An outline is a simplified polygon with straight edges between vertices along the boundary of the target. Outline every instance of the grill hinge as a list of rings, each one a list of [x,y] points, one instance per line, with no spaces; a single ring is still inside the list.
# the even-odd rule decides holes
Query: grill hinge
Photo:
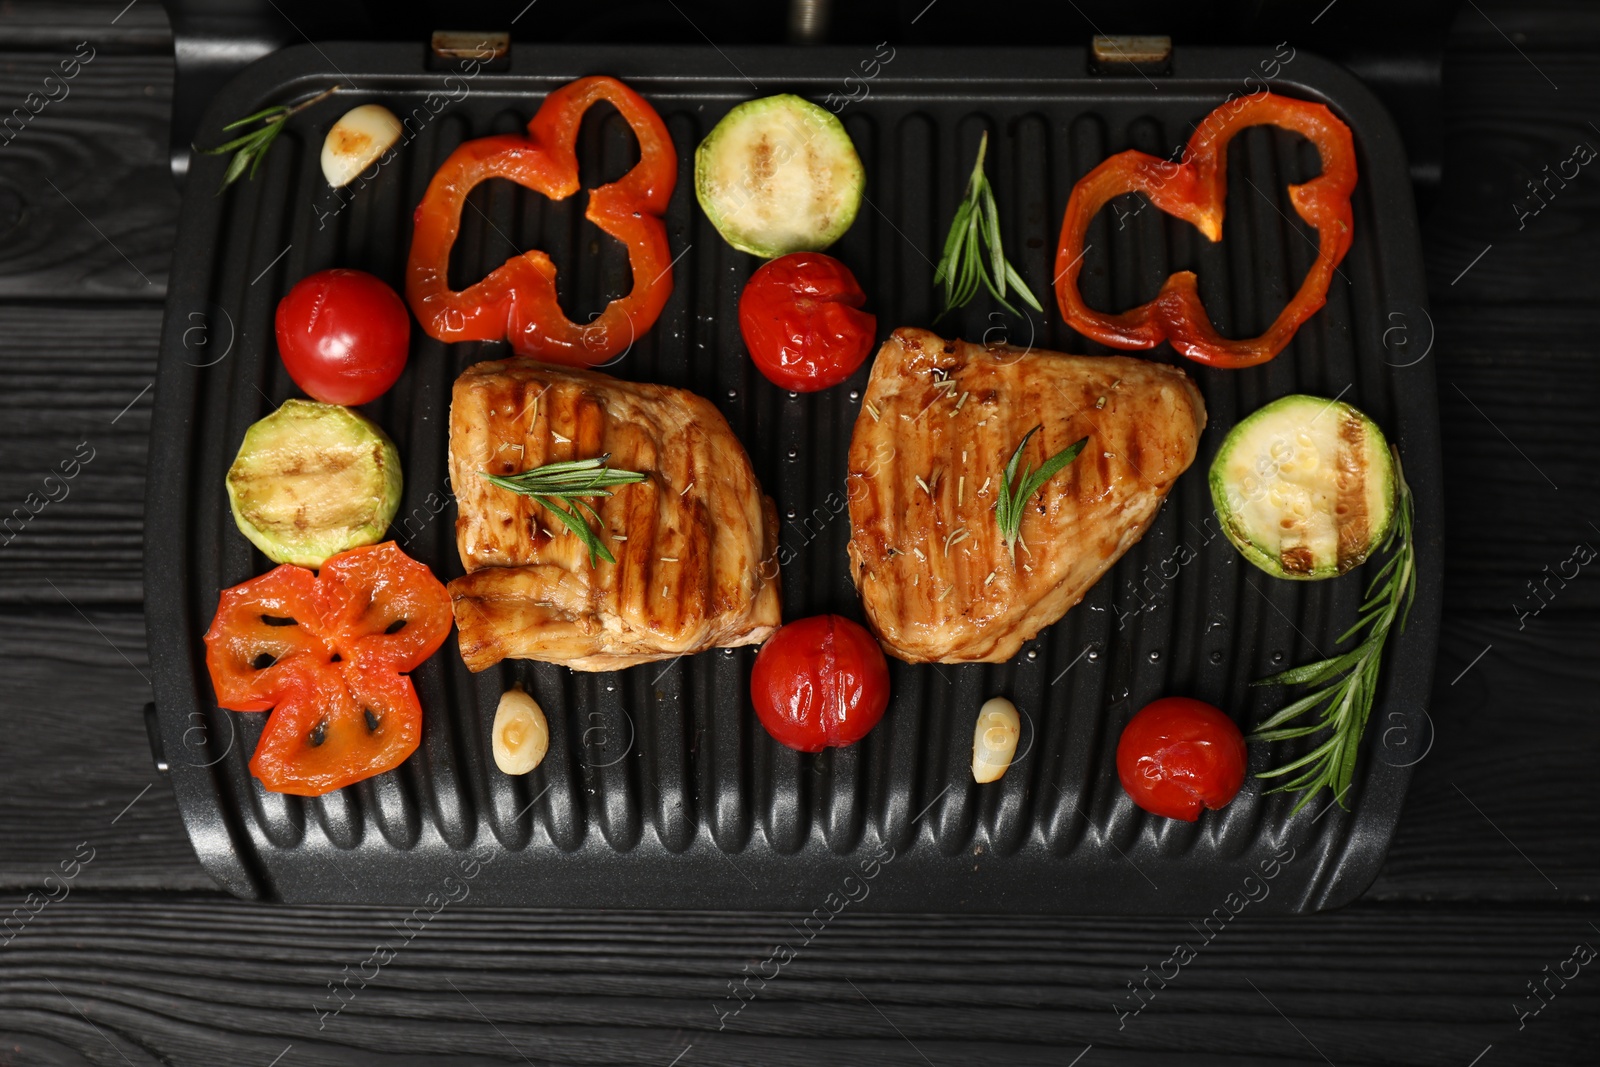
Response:
[[[428,64],[430,70],[455,70],[464,62],[477,60],[484,71],[500,71],[510,67],[510,35],[508,31],[435,30],[431,36]]]
[[[1169,36],[1097,35],[1092,40],[1089,58],[1089,73],[1097,75],[1141,75],[1146,77],[1171,74],[1172,40]]]

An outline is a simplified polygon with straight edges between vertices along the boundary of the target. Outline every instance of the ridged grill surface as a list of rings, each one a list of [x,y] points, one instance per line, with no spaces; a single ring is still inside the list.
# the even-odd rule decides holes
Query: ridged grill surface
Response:
[[[413,211],[434,170],[463,139],[520,129],[548,90],[586,72],[621,75],[661,112],[680,151],[680,178],[668,215],[676,288],[658,324],[607,372],[695,390],[723,411],[778,506],[785,619],[830,611],[861,617],[847,571],[846,452],[868,370],[822,394],[790,395],[764,380],[745,355],[737,324],[737,294],[757,261],[726,246],[693,201],[692,149],[728,107],[755,94],[730,64],[757,76],[762,92],[796,91],[820,101],[869,50],[540,49],[517,46],[511,72],[477,75],[466,96],[431,114],[447,74],[421,70],[417,50],[389,45],[289,49],[250,69],[219,98],[204,129],[348,75],[358,88],[303,114],[280,138],[258,177],[213,197],[222,163],[199,157],[188,185],[163,342],[147,514],[148,607],[161,732],[182,809],[202,861],[234,893],[278,899],[418,903],[477,856],[470,900],[543,905],[814,909],[891,848],[869,885],[874,907],[927,910],[1186,912],[1216,908],[1272,855],[1284,865],[1256,911],[1310,911],[1350,900],[1376,873],[1411,772],[1381,742],[1386,728],[1420,725],[1431,677],[1440,569],[1437,418],[1431,364],[1401,367],[1384,340],[1397,321],[1421,332],[1425,294],[1410,194],[1392,125],[1368,94],[1339,70],[1301,53],[1276,89],[1329,102],[1355,129],[1361,164],[1354,245],[1320,311],[1278,360],[1243,373],[1186,366],[1205,396],[1209,420],[1198,457],[1143,538],[1076,608],[1002,665],[912,667],[892,661],[893,698],[884,722],[856,747],[804,756],[772,742],[748,707],[750,649],[720,650],[605,675],[512,661],[474,676],[462,666],[453,639],[413,676],[426,713],[422,748],[398,771],[312,801],[262,792],[246,768],[265,717],[216,710],[200,644],[220,591],[269,567],[232,525],[222,480],[246,427],[296,391],[274,351],[272,311],[294,280],[333,265],[369,270],[401,289]],[[1061,324],[1050,285],[1059,223],[1073,182],[1109,154],[1131,146],[1168,156],[1261,58],[1237,50],[1181,50],[1167,79],[1089,78],[1082,50],[974,54],[901,50],[842,117],[868,169],[867,203],[833,250],[863,282],[882,337],[897,325],[1078,353],[1099,352]],[[1248,730],[1285,699],[1251,680],[1328,652],[1356,612],[1365,575],[1318,583],[1277,582],[1244,563],[1217,530],[1204,475],[1226,430],[1266,401],[1294,391],[1341,397],[1370,413],[1401,447],[1417,500],[1421,595],[1407,631],[1396,640],[1347,814],[1318,802],[1291,819],[1293,800],[1250,783],[1234,804],[1191,825],[1149,817],[1131,804],[1114,778],[1120,726],[1150,699],[1184,693],[1220,704]],[[1172,270],[1192,266],[1213,319],[1229,337],[1259,334],[1294,291],[1315,255],[1312,232],[1294,219],[1284,187],[1318,173],[1316,150],[1285,132],[1257,127],[1232,142],[1225,238],[1217,245],[1133,196],[1116,201],[1091,226],[1081,288],[1093,306],[1120,310],[1151,298]],[[365,409],[400,446],[407,488],[391,535],[445,581],[460,575],[445,458],[451,382],[469,364],[510,354],[502,344],[440,345],[415,330],[409,364],[397,387]],[[451,267],[458,288],[522,249],[543,248],[557,264],[563,306],[580,322],[631,286],[624,249],[582,219],[583,194],[557,204],[497,180],[471,195]],[[1025,321],[995,314],[985,298],[935,324],[934,263],[984,129],[1009,253],[1048,310]],[[344,109],[370,99],[416,115],[397,158],[351,197],[327,190],[317,161],[322,133]],[[493,768],[488,731],[500,692],[519,681],[550,719],[550,754],[533,774],[512,779]],[[1003,693],[1025,713],[1018,758],[999,784],[976,786],[968,768],[978,706]],[[579,142],[585,188],[621,174],[637,153],[621,117],[595,109]],[[1252,746],[1252,772],[1304,750]]]

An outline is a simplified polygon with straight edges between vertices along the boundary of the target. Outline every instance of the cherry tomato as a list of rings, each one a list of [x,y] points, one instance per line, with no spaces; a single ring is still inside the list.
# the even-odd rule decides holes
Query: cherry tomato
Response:
[[[786,746],[806,753],[850,745],[864,737],[880,720],[888,704],[889,680],[887,663],[878,642],[861,625],[835,614],[805,618],[781,627],[760,649],[751,676],[751,696],[759,717],[771,736]]]
[[[312,398],[326,403],[354,405],[370,402],[387,391],[402,373],[406,362],[410,331],[409,313],[399,295],[381,280],[365,272],[333,268],[310,275],[296,284],[277,306],[275,328],[280,357],[294,382]]]
[[[1210,704],[1184,697],[1166,697],[1150,703],[1132,718],[1122,733],[1117,750],[1117,771],[1124,789],[1140,807],[1156,815],[1193,822],[1198,818],[1202,808],[1219,809],[1231,801],[1244,783],[1247,747],[1239,729],[1227,715]]]
[[[817,391],[842,382],[859,368],[872,348],[877,321],[873,315],[857,310],[867,298],[849,269],[836,259],[819,253],[803,252],[780,257],[759,268],[747,283],[740,298],[739,313],[741,331],[754,363],[771,382],[785,389],[803,392]]]

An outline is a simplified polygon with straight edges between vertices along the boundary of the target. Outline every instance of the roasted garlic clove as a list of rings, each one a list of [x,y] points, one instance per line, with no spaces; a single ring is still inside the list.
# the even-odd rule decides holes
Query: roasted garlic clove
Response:
[[[396,143],[402,131],[402,125],[393,113],[379,104],[365,104],[350,110],[331,127],[325,139],[321,154],[321,166],[327,182],[334,188],[344,187],[369,168]]]
[[[989,699],[980,709],[975,726],[973,740],[972,771],[976,783],[986,783],[995,781],[1003,776],[1013,759],[1020,734],[1020,716],[1012,702],[1002,697]]]
[[[505,692],[500,699],[492,730],[492,744],[495,763],[502,772],[511,775],[526,774],[539,765],[548,750],[549,734],[547,721],[539,705],[524,691],[515,688]]]

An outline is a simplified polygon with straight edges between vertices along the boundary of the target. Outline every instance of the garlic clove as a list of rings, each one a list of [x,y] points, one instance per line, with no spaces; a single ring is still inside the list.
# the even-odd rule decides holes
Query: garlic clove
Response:
[[[498,705],[492,730],[492,747],[496,765],[504,773],[510,775],[526,774],[539,765],[548,750],[549,734],[547,721],[539,705],[525,692],[519,689],[510,689],[503,694]]]
[[[972,771],[976,783],[986,783],[996,781],[1004,775],[1014,756],[1020,733],[1020,716],[1013,703],[1001,696],[988,700],[980,709],[975,726],[973,740]]]
[[[365,171],[396,143],[402,131],[402,125],[392,112],[378,104],[365,104],[352,109],[334,123],[326,136],[321,154],[321,166],[327,182],[334,188],[344,187]]]

